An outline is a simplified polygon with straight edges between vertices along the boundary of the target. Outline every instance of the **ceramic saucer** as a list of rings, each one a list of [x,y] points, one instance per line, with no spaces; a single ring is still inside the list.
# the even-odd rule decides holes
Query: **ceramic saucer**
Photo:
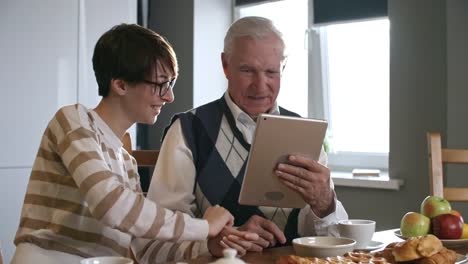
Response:
[[[362,248],[356,248],[353,250],[358,250],[369,251],[374,250],[380,248],[384,246],[384,243],[379,241],[370,241],[368,245],[366,246],[368,247]]]

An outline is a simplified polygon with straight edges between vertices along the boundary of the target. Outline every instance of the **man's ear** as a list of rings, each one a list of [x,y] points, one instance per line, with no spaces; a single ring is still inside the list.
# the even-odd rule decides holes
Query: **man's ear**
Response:
[[[228,55],[226,53],[222,52],[221,54],[221,58],[223,70],[226,77],[227,77],[228,60]]]
[[[111,86],[110,86],[112,91],[118,95],[125,95],[127,91],[128,88],[126,82],[120,79],[111,79]]]
[[[284,59],[281,64],[282,64],[281,69],[281,77],[283,73],[286,66],[288,57],[287,57],[285,58]]]

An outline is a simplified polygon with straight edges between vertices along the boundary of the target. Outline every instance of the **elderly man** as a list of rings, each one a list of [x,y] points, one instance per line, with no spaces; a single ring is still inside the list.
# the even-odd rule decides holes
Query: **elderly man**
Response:
[[[301,209],[293,209],[249,206],[238,205],[238,198],[250,146],[255,129],[256,117],[262,113],[295,116],[299,115],[278,106],[276,101],[280,88],[280,83],[285,57],[284,53],[285,47],[281,34],[268,19],[257,17],[245,17],[231,24],[224,41],[224,51],[221,55],[223,69],[228,82],[228,88],[224,95],[219,99],[184,113],[176,115],[166,133],[151,183],[148,196],[168,208],[200,216],[210,205],[219,204],[229,210],[235,217],[235,225],[240,230],[247,230],[258,234],[261,237],[253,242],[232,238],[228,230],[205,242],[186,242],[176,245],[154,245],[153,255],[195,256],[209,249],[211,253],[216,253],[224,247],[234,247],[242,254],[246,251],[260,251],[264,248],[286,243],[299,236],[314,235],[337,235],[335,224],[340,220],[348,218],[347,214],[341,203],[337,200],[329,170],[325,165],[327,156],[322,152],[319,162],[301,155],[290,155],[288,164],[282,163],[277,166],[276,173],[283,183],[300,194],[308,205]],[[166,252],[168,247],[172,253]]]

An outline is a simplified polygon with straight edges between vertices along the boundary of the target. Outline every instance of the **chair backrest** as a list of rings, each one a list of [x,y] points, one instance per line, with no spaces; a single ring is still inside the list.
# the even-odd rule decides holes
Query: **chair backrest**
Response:
[[[0,264],[3,264],[3,260],[2,249],[1,240],[0,242]]]
[[[429,165],[430,189],[430,194],[444,198],[450,201],[468,201],[468,188],[462,188],[448,187],[444,186],[444,164],[468,164],[468,149],[456,149],[442,148],[441,137],[440,133],[436,132],[428,132],[427,134]]]
[[[122,139],[122,140],[124,148],[136,159],[138,167],[154,167],[156,164],[159,154],[159,150],[133,150],[132,147],[132,142],[130,134],[127,131]]]

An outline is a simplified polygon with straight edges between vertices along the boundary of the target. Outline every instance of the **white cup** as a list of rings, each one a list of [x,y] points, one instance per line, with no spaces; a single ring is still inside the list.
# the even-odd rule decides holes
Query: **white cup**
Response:
[[[81,264],[133,264],[133,260],[129,259],[129,258],[113,256],[108,256],[104,257],[99,257],[87,258],[80,261]]]
[[[364,249],[367,247],[371,240],[375,231],[375,221],[370,220],[354,219],[346,220],[339,221],[338,226],[338,230],[341,237],[350,238],[356,240],[355,249]]]

